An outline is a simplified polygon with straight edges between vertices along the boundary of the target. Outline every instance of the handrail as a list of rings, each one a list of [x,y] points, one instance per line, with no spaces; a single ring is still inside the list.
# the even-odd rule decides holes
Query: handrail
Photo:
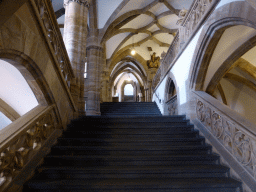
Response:
[[[175,100],[176,98],[177,100],[177,95],[173,95],[175,96],[172,96],[169,100],[165,102],[167,104]]]
[[[256,130],[255,125],[248,120],[243,117],[238,113],[221,103],[217,100],[206,93],[201,91],[194,91],[197,100],[196,103],[196,110],[197,118],[222,144],[239,162],[256,180],[256,177]]]
[[[46,142],[49,137],[56,129],[60,128],[60,124],[58,121],[55,110],[55,106],[51,106],[47,107],[43,106],[38,106],[32,110],[18,119],[17,120],[0,131],[0,187],[0,191],[3,191],[14,179],[20,172],[29,162],[34,155],[41,150],[41,146]]]
[[[46,34],[50,43],[50,46],[52,49],[56,58],[57,64],[58,62],[58,67],[65,82],[69,89],[70,89],[70,83],[72,79],[73,77],[74,79],[74,74],[65,46],[56,18],[52,5],[50,0],[30,0],[30,1],[41,21],[43,30]]]
[[[168,73],[182,54],[198,31],[203,24],[220,1],[221,0],[194,0],[189,10],[184,18],[180,28],[169,48],[166,55],[164,59],[163,58],[164,67],[162,71],[162,75],[160,80],[156,86],[154,91],[156,90],[161,83],[164,78]]]

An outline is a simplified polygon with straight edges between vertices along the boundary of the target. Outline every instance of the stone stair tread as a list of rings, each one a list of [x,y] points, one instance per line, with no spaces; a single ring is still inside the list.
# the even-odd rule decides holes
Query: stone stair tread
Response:
[[[165,192],[169,191],[182,192],[238,192],[242,187],[242,183],[229,177],[229,168],[224,166],[220,165],[220,156],[212,152],[212,147],[205,143],[205,138],[199,135],[199,131],[194,129],[185,116],[163,117],[155,103],[103,103],[101,106],[102,116],[82,117],[72,121],[63,134],[58,140],[56,145],[52,147],[51,152],[44,158],[44,162],[36,170],[36,174],[24,187],[24,191],[32,190],[36,192],[71,191],[81,192],[85,191],[110,192],[145,192]],[[127,107],[131,107],[128,114]]]
[[[190,179],[183,178],[179,179],[175,178],[165,178],[157,179],[159,178],[149,179],[124,179],[116,178],[114,179],[101,179],[97,180],[93,179],[83,180],[60,180],[54,181],[50,180],[46,181],[33,181],[32,185],[38,185],[36,186],[42,185],[42,187],[53,187],[50,185],[54,185],[59,189],[63,188],[64,189],[68,186],[72,186],[77,187],[82,186],[90,188],[91,187],[102,187],[106,188],[111,187],[125,187],[127,188],[132,187],[141,188],[139,187],[158,188],[166,188],[170,189],[181,188],[205,188],[214,187],[219,188],[226,187],[236,187],[241,185],[240,182],[230,178],[188,178]]]
[[[110,171],[116,172],[115,173],[123,171],[131,172],[138,171],[158,171],[162,173],[163,172],[178,172],[176,171],[183,172],[192,172],[196,171],[205,172],[225,172],[230,169],[226,167],[221,165],[188,165],[176,166],[178,165],[172,166],[163,166],[159,165],[161,166],[139,166],[141,167],[135,166],[130,166],[126,167],[122,166],[111,166],[105,167],[107,166],[99,167],[88,167],[82,168],[73,166],[67,167],[61,167],[63,166],[58,167],[44,166],[37,168],[41,171],[39,172],[46,170],[59,170],[68,171],[66,170],[75,171],[94,171],[96,172],[101,171],[105,172]]]

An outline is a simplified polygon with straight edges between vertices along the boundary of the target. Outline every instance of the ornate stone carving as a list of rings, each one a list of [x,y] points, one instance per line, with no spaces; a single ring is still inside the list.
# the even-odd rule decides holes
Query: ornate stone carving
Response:
[[[156,73],[156,74],[153,79],[152,84],[152,86],[153,90],[154,90],[160,81],[161,76],[161,72],[160,67],[157,72]]]
[[[55,55],[62,74],[65,80],[67,85],[70,90],[70,83],[73,76],[72,66],[68,62],[69,59],[67,54],[65,54],[66,51],[61,47],[65,47],[62,38],[57,31],[60,28],[57,26],[55,26],[51,19],[51,17],[56,17],[52,15],[50,17],[50,13],[47,9],[47,5],[46,5],[44,0],[35,0],[39,14],[44,26],[49,40]]]
[[[27,125],[23,129],[19,131],[19,135],[17,134],[13,136],[13,139],[9,139],[8,143],[4,144],[1,149],[0,154],[0,177],[1,185],[0,190],[2,191],[2,187],[5,182],[11,181],[18,172],[28,163],[31,158],[41,147],[47,139],[50,134],[57,128],[54,121],[55,117],[54,113],[53,108],[49,107],[49,110],[44,113],[37,119],[33,122]]]
[[[197,104],[196,108],[197,118],[202,122],[203,122],[205,117],[204,118],[204,113],[203,109],[204,111],[204,106],[202,102],[200,101],[198,101]]]
[[[238,161],[245,165],[248,165],[251,161],[251,155],[252,151],[251,148],[250,141],[249,137],[245,135],[245,134],[240,131],[237,131],[234,136],[234,143],[233,152],[236,157],[237,157]]]
[[[180,18],[182,18],[177,21],[177,25],[180,25],[183,21],[188,11],[189,10],[187,10],[184,8],[180,10],[178,17]]]
[[[64,0],[64,7],[65,7],[71,2],[75,2],[88,8],[89,8],[89,2],[86,0]]]
[[[212,117],[212,130],[214,134],[217,138],[220,138],[222,136],[223,132],[222,119],[219,114],[218,114],[215,112],[213,112]]]
[[[223,115],[219,112],[212,106],[203,102],[204,100],[198,99],[196,108],[197,118],[205,125],[207,129],[215,135],[218,140],[224,144],[224,145],[242,165],[246,167],[246,168],[256,179],[256,139],[250,135],[246,134],[246,128],[242,127],[238,125],[231,119]]]
[[[179,40],[179,31],[174,38],[168,50],[166,55],[163,60],[161,64],[161,69],[163,73],[163,76],[165,72],[169,70],[168,69],[173,62],[176,57],[178,54],[180,49]]]
[[[211,8],[215,6],[218,2],[220,0],[195,0],[193,4],[191,9],[187,12],[184,11],[186,10],[181,10],[179,17],[181,17],[177,24],[181,24],[182,28],[181,27],[182,33],[182,42],[184,42],[189,39],[195,29],[198,25],[203,19],[207,14]],[[182,16],[185,15],[184,17]]]
[[[166,102],[167,108],[169,112],[169,115],[177,115],[178,114],[177,107],[177,95],[176,95],[174,96],[173,96],[170,100]]]

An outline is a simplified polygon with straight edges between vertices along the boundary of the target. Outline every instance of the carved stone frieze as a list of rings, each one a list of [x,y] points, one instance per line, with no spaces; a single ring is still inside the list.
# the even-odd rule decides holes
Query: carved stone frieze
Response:
[[[177,96],[178,95],[174,96],[167,102],[166,103],[169,114],[170,115],[178,115],[177,106]]]
[[[231,119],[224,115],[218,112],[214,107],[209,104],[204,103],[202,99],[198,99],[196,109],[197,117],[214,136],[225,146],[227,150],[229,150],[238,161],[256,178],[256,136],[255,138],[250,135],[246,134],[246,128],[242,127],[235,122]]]
[[[160,81],[161,76],[161,72],[160,67],[157,72],[156,73],[156,74],[153,79],[152,83],[152,87],[154,91],[156,87]]]
[[[66,53],[64,43],[62,39],[60,31],[58,34],[57,30],[59,30],[57,25],[54,24],[51,18],[52,17],[53,17],[48,9],[45,1],[43,0],[35,0],[36,5],[41,19],[43,23],[45,30],[47,34],[46,34],[49,40],[52,47],[54,53],[62,74],[65,80],[67,85],[70,90],[70,83],[73,76],[73,73],[72,68],[69,62],[68,55],[64,53]]]
[[[75,2],[88,8],[89,8],[89,2],[86,0],[64,0],[64,7],[65,7],[71,2]]]
[[[12,181],[19,171],[30,161],[32,156],[37,152],[38,152],[41,147],[47,139],[57,127],[55,120],[56,117],[53,108],[51,108],[44,113],[40,115],[37,119],[24,127],[22,131],[19,131],[19,135],[13,136],[13,139],[11,139],[5,144],[1,147],[0,156],[0,182],[1,180],[0,190],[2,191],[4,186],[10,181]]]
[[[186,14],[185,18],[182,18],[181,29],[180,31],[182,31],[181,34],[182,42],[184,42],[188,40],[199,24],[203,19],[203,18],[207,16],[207,15],[211,9],[213,7],[217,4],[219,0],[195,0],[191,8]]]

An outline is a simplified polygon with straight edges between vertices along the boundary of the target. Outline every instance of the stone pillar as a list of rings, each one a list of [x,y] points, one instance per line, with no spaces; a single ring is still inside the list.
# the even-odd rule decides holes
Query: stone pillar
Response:
[[[87,77],[88,83],[88,98],[87,102],[86,115],[90,116],[97,115],[101,115],[100,110],[100,99],[101,83],[100,79],[101,75],[101,67],[103,60],[103,48],[100,46],[92,45],[88,45],[87,47],[87,51],[88,71],[88,79]]]
[[[86,53],[86,49],[83,47],[86,47],[87,25],[88,10],[89,6],[89,2],[85,0],[64,0],[65,13],[65,17],[64,32],[63,38],[75,76],[71,83],[71,93],[76,104],[78,111],[80,115],[84,113],[84,100],[83,96],[84,92],[84,86],[83,79],[84,65]]]

